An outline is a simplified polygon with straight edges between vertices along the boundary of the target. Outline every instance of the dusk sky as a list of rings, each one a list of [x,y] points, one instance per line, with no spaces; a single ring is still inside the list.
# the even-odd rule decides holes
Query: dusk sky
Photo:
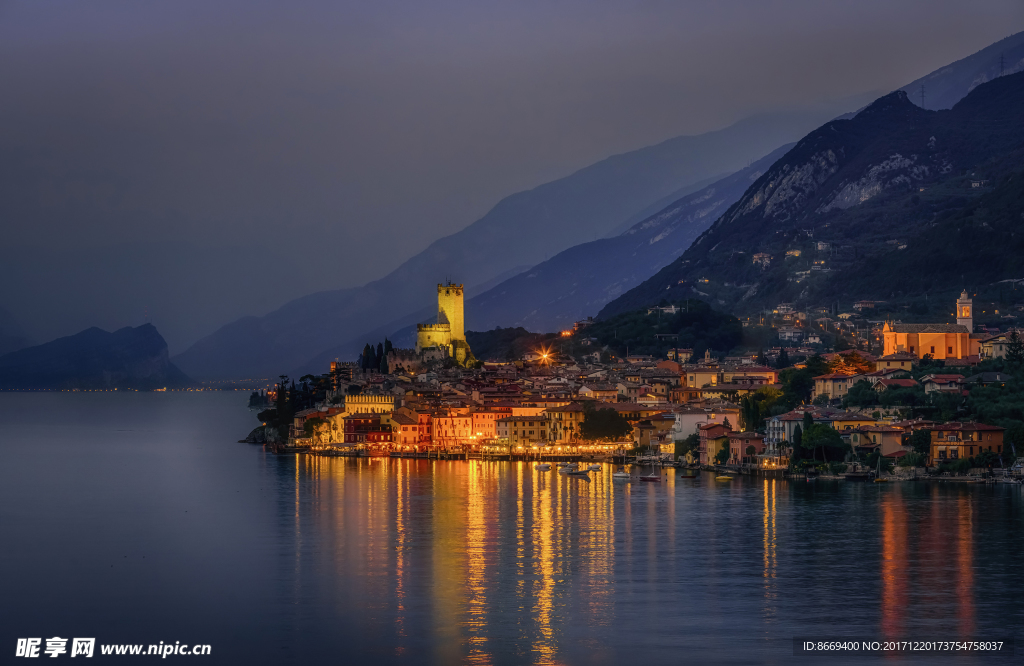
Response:
[[[504,196],[570,173],[602,158],[674,137],[717,129],[759,112],[806,108],[885,93],[1024,28],[1024,7],[1019,0],[608,2],[602,0],[541,2],[248,2],[0,1],[0,205],[6,274],[0,298],[37,343],[93,325],[109,329],[141,323],[146,312],[177,351],[235,317],[262,313],[312,291],[358,285],[382,276],[432,241],[470,225]]]

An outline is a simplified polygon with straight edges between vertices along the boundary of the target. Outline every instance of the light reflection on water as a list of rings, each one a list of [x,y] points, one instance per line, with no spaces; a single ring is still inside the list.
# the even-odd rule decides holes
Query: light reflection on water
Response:
[[[394,658],[410,654],[409,639],[422,641],[427,631],[434,662],[515,663],[615,662],[632,643],[642,653],[666,659],[674,649],[686,649],[710,659],[758,661],[768,653],[783,659],[794,635],[865,636],[888,639],[975,635],[975,494],[982,493],[992,502],[1002,488],[820,483],[807,485],[772,479],[739,478],[723,484],[706,474],[695,481],[683,480],[667,469],[661,484],[613,482],[608,465],[588,482],[517,462],[324,459],[297,457],[297,468],[339,497],[317,509],[336,515],[330,522],[346,533],[347,558],[379,566],[360,575],[361,599],[394,601],[389,642]],[[410,596],[419,614],[415,638],[407,626]],[[753,576],[757,576],[760,601],[752,605]],[[827,609],[822,615],[795,610],[817,605]],[[745,630],[733,634],[728,626],[738,620]],[[1009,494],[1001,500],[1017,507],[1020,499]],[[346,517],[360,525],[354,533],[345,524]],[[354,497],[345,491],[346,482],[359,489]],[[390,560],[377,549],[389,542]],[[431,580],[408,580],[427,571]]]
[[[20,636],[93,635],[107,641],[194,640],[215,645],[214,663],[426,663],[447,664],[790,663],[794,635],[916,639],[1012,636],[1024,620],[1020,558],[1024,537],[1023,490],[1002,485],[803,483],[748,478],[683,480],[667,469],[661,483],[614,483],[607,466],[588,482],[510,462],[336,459],[270,455],[258,447],[234,443],[252,419],[231,396],[107,395],[87,396],[0,396],[0,529],[7,539],[0,551],[0,632],[7,643]],[[952,663],[994,663],[969,657]]]

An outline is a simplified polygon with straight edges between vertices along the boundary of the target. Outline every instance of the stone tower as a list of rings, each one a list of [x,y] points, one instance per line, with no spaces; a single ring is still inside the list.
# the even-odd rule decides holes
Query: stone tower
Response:
[[[972,302],[965,289],[957,301],[956,308],[957,324],[965,326],[970,334],[974,332],[973,323],[973,307]]]
[[[454,285],[449,282],[444,285],[438,283],[438,323],[447,322],[450,327],[450,339],[452,343],[465,340],[464,323],[463,284]]]

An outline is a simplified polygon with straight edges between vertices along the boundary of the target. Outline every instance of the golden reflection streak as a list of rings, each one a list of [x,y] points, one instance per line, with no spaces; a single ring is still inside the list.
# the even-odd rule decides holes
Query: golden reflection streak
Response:
[[[466,498],[468,505],[465,548],[467,553],[466,566],[466,584],[469,597],[467,601],[467,623],[469,652],[468,659],[471,663],[489,663],[489,656],[484,649],[487,638],[485,631],[487,626],[486,589],[487,574],[485,553],[486,543],[486,535],[484,507],[490,495],[485,492],[482,476],[482,464],[471,460],[469,467],[468,494]]]
[[[958,503],[958,520],[957,553],[958,576],[957,583],[958,616],[960,636],[966,638],[974,635],[975,627],[975,613],[973,599],[974,582],[973,569],[973,507],[972,496],[966,493],[961,493]]]
[[[408,538],[406,522],[408,483],[407,460],[399,460],[396,465],[395,520],[395,566],[396,632],[399,637],[405,637],[405,562]],[[395,654],[405,654],[405,647],[400,644],[395,646]]]
[[[554,662],[556,653],[552,625],[552,615],[554,588],[555,520],[552,512],[558,507],[554,494],[565,478],[556,478],[544,488],[540,488],[540,502],[534,502],[533,531],[538,542],[534,549],[536,554],[534,559],[535,573],[539,575],[539,580],[534,583],[534,605],[533,614],[536,618],[536,626],[540,636],[533,643],[532,649],[538,658],[537,663],[545,664]],[[535,471],[535,479],[541,473]]]
[[[433,513],[432,590],[435,645],[434,661],[442,664],[457,663],[462,660],[461,648],[462,640],[459,621],[462,609],[465,565],[464,514],[466,488],[461,487],[462,476],[450,461],[435,461],[433,465],[433,494],[432,503]],[[441,473],[439,469],[443,464],[445,468]]]
[[[907,574],[906,567],[908,562],[907,533],[907,520],[902,498],[897,489],[885,489],[890,491],[883,497],[880,508],[882,512],[881,525],[882,552],[881,591],[882,600],[881,624],[883,637],[889,640],[905,639],[905,621],[907,606]]]

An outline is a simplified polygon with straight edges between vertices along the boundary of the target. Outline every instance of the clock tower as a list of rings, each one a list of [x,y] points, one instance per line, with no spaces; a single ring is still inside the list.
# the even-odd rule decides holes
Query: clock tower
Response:
[[[957,324],[965,326],[970,334],[974,332],[973,323],[973,307],[972,302],[965,289],[957,301],[956,308]]]

